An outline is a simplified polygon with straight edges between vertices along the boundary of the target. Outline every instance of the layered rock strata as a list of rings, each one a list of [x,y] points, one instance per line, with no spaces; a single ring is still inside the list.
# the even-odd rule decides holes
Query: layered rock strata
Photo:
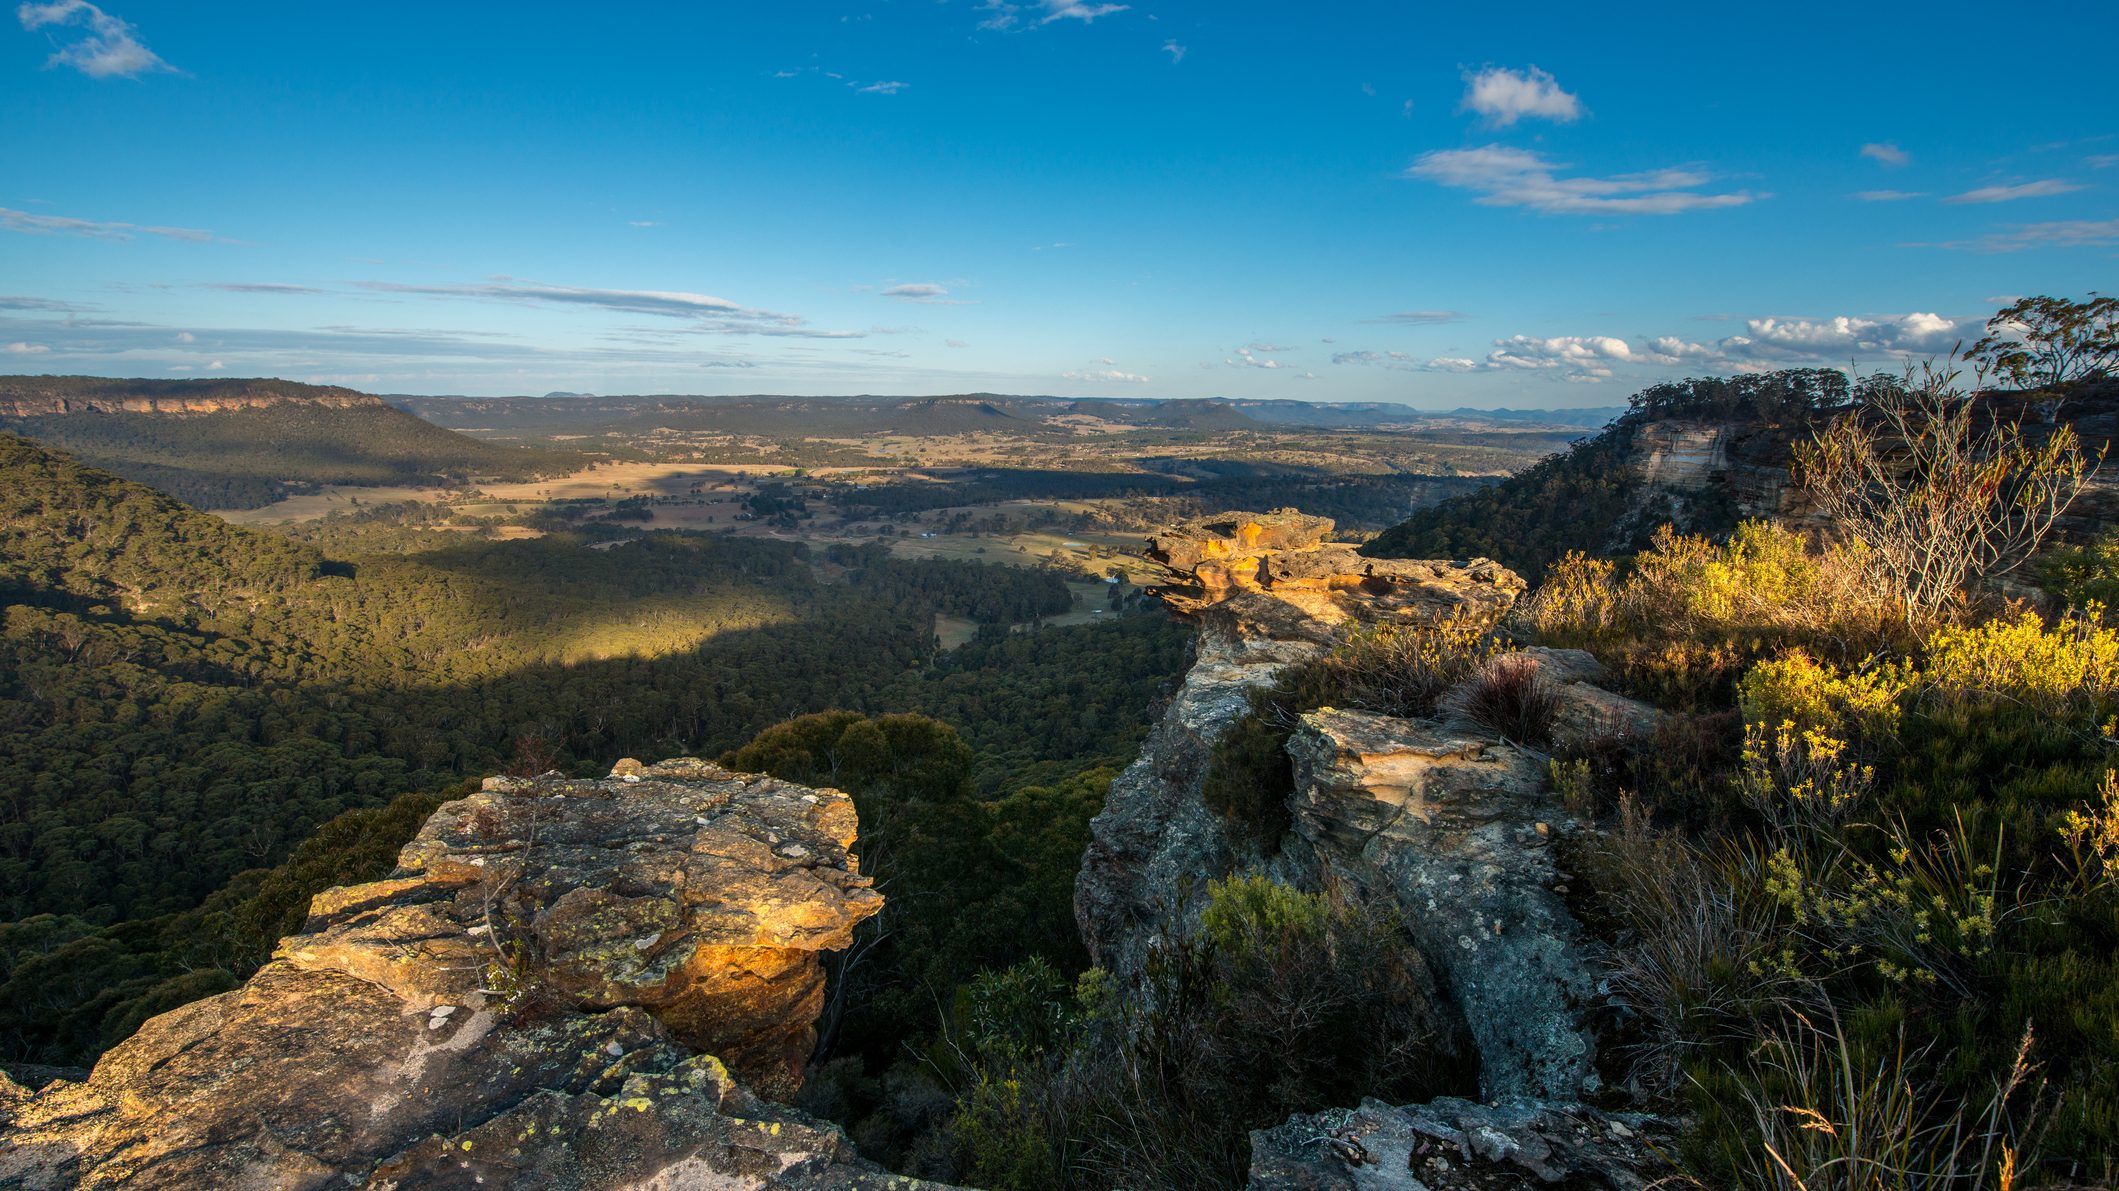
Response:
[[[648,766],[626,761],[605,781],[490,779],[482,792],[437,810],[385,880],[319,894],[307,922],[244,987],[159,1016],[102,1058],[85,1082],[58,1081],[34,1093],[0,1079],[0,1185],[34,1188],[825,1187],[905,1185],[859,1160],[839,1131],[753,1094],[789,1095],[798,1084],[822,997],[821,951],[847,946],[855,925],[882,907],[853,855],[855,813],[848,797],[683,759]]]

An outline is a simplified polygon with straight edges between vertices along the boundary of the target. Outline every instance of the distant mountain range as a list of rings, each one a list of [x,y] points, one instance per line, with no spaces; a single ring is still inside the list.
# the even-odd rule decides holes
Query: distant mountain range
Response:
[[[1031,434],[1064,429],[1054,418],[1091,418],[1118,425],[1206,431],[1297,427],[1342,428],[1504,425],[1596,429],[1624,411],[1625,406],[1561,410],[1475,410],[1426,411],[1390,403],[1321,403],[1284,399],[1195,399],[1073,398],[976,393],[925,397],[653,394],[603,396],[557,392],[538,397],[389,396],[387,400],[436,424],[462,429],[555,433],[612,432],[662,425],[672,429],[752,434],[784,433],[793,418],[810,434],[956,434],[986,429]]]

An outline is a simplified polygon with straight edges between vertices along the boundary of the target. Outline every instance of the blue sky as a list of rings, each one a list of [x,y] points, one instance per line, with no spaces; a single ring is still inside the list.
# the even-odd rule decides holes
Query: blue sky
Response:
[[[1970,5],[1563,5],[980,2],[411,5],[39,1],[20,5],[0,29],[0,371],[157,376],[276,375],[390,392],[1011,393],[1399,401],[1427,407],[1606,405],[1659,377],[1819,363],[1879,367],[1946,349],[2013,295],[2111,290],[2119,257],[2119,136],[2108,89],[2119,5],[2058,3],[2013,16]]]

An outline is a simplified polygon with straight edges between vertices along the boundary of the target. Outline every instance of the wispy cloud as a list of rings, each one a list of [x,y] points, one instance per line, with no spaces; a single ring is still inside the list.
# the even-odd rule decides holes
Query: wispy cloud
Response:
[[[1467,317],[1464,313],[1452,310],[1409,310],[1395,312],[1360,321],[1371,324],[1416,325],[1439,325],[1460,321]]]
[[[1083,3],[1078,0],[1034,0],[1028,3],[1019,3],[1012,0],[985,0],[979,10],[988,14],[979,23],[979,27],[991,30],[1004,30],[1042,26],[1056,21],[1070,19],[1090,23],[1099,18],[1129,10],[1129,5],[1112,3]]]
[[[228,292],[282,295],[317,295],[330,292],[317,287],[296,284],[261,282],[220,282],[216,283],[204,283],[200,288]]]
[[[1491,206],[1522,207],[1548,214],[1668,214],[1745,205],[1763,196],[1744,191],[1705,193],[1698,190],[1712,181],[1711,175],[1692,169],[1673,168],[1603,177],[1560,177],[1557,171],[1570,168],[1531,151],[1498,145],[1475,148],[1431,151],[1420,156],[1403,175],[1477,193],[1476,203]]]
[[[22,295],[0,295],[0,310],[38,311],[64,313],[72,313],[82,309],[74,304],[54,300]]]
[[[1146,376],[1115,369],[1099,369],[1097,370],[1072,370],[1061,373],[1061,379],[1079,382],[1104,383],[1147,384],[1150,379]]]
[[[54,0],[44,3],[24,2],[16,10],[24,30],[54,29],[54,43],[60,46],[48,61],[47,66],[70,66],[93,78],[132,77],[155,72],[174,72],[174,68],[140,41],[137,31],[130,23],[109,14],[86,0]],[[68,34],[74,38],[69,43],[59,44]]]
[[[2019,225],[1996,231],[1975,239],[1944,242],[1925,246],[1989,253],[2005,253],[2039,249],[2065,248],[2070,249],[2119,247],[2119,219],[2051,221]]]
[[[2119,166],[2119,154],[2100,154],[2086,157],[2083,160],[2084,164],[2093,169],[2104,169]]]
[[[1163,51],[1171,55],[1173,65],[1183,61],[1188,51],[1187,47],[1171,39],[1166,41],[1162,47]]]
[[[1856,192],[1852,197],[1864,202],[1898,202],[1924,197],[1926,192],[1915,192],[1884,189],[1886,190],[1868,190]]]
[[[21,355],[49,353],[48,345],[18,341],[4,345],[0,350],[8,354]]]
[[[1888,167],[1899,167],[1908,164],[1911,159],[1910,155],[1896,144],[1889,142],[1874,142],[1863,144],[1860,149],[1860,155]]]
[[[1482,116],[1492,127],[1507,127],[1526,117],[1539,118],[1566,123],[1579,119],[1584,112],[1579,97],[1562,89],[1550,73],[1533,66],[1521,73],[1499,66],[1465,74],[1467,89],[1461,108]]]
[[[210,231],[180,227],[145,225],[115,221],[99,221],[27,212],[0,207],[0,229],[38,235],[61,235],[120,241],[130,240],[141,234],[192,242],[226,242]]]
[[[928,305],[959,305],[968,304],[965,300],[952,298],[948,287],[935,283],[905,283],[891,285],[879,291],[882,296],[904,301]]]
[[[625,290],[549,285],[503,279],[487,283],[459,285],[414,284],[378,281],[355,282],[358,288],[387,293],[606,310],[659,316],[689,321],[688,330],[696,333],[842,339],[866,337],[866,332],[821,330],[809,327],[801,316],[749,307],[711,295],[678,291]]]
[[[1954,204],[1987,204],[2058,195],[2084,189],[2081,185],[2057,179],[2043,179],[2011,185],[1995,185],[1978,188],[1946,198],[1944,202]]]
[[[861,86],[856,89],[858,93],[869,94],[893,95],[910,85],[901,81],[882,81]]]

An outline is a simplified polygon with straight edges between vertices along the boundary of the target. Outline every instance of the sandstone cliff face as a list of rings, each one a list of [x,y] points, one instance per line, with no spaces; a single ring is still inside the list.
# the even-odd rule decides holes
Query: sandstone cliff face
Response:
[[[1138,759],[1119,776],[1094,822],[1076,889],[1076,920],[1093,960],[1107,969],[1130,971],[1149,935],[1192,886],[1266,861],[1202,803],[1200,795],[1213,745],[1247,710],[1249,691],[1270,684],[1285,667],[1315,658],[1330,649],[1336,628],[1348,622],[1398,617],[1426,619],[1457,613],[1491,622],[1507,611],[1524,585],[1512,572],[1484,560],[1453,562],[1365,559],[1346,546],[1324,542],[1332,523],[1286,511],[1201,519],[1154,538],[1149,556],[1173,570],[1163,598],[1175,609],[1196,616],[1200,626],[1194,663]]]
[[[109,413],[199,414],[287,405],[302,405],[327,408],[352,408],[384,405],[380,397],[343,388],[292,384],[288,382],[228,380],[186,381],[120,381],[81,377],[24,377],[0,378],[0,418],[22,418],[94,412]]]
[[[1621,550],[1657,525],[1670,521],[1682,529],[1719,531],[1737,519],[1768,518],[1813,531],[1828,529],[1813,502],[1791,478],[1795,443],[1812,433],[1809,427],[1743,419],[1659,418],[1629,424],[1619,443],[1621,466],[1635,483],[1629,514],[1601,546],[1608,551]],[[2072,428],[2092,454],[2119,443],[2119,384],[2084,388],[2059,404],[2046,395],[2003,393],[1982,398],[1984,417],[2020,428],[2028,443],[2043,443],[2060,425]],[[2062,539],[2081,542],[2094,539],[2119,520],[2119,469],[2100,469],[2055,529]]]
[[[0,1185],[35,1188],[834,1187],[905,1184],[860,1161],[839,1131],[753,1094],[788,1095],[798,1084],[823,990],[819,952],[838,947],[882,904],[850,852],[857,825],[849,798],[686,759],[646,767],[627,761],[603,781],[489,779],[484,792],[441,808],[405,850],[391,878],[318,896],[307,924],[242,988],[160,1016],[105,1056],[85,1082],[53,1084],[34,1094],[0,1078]]]

